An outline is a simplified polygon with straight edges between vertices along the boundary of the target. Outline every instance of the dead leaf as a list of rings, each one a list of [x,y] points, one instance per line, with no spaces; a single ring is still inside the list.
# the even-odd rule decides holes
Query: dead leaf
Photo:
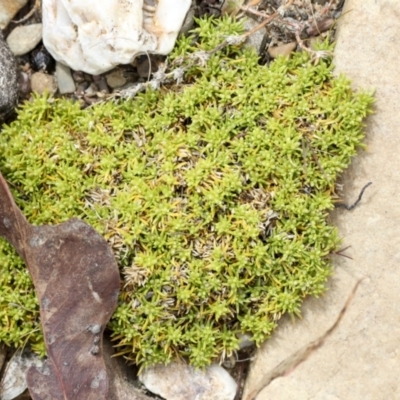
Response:
[[[107,398],[108,388],[108,377],[102,353],[103,332],[108,321],[116,307],[120,283],[118,267],[110,248],[104,239],[90,226],[81,220],[73,219],[57,226],[32,226],[26,219],[16,205],[3,177],[0,172],[0,235],[6,238],[16,249],[25,261],[33,280],[40,304],[41,321],[49,360],[44,369],[30,368],[28,372],[28,386],[34,400],[57,399],[71,400],[76,399],[99,400]]]

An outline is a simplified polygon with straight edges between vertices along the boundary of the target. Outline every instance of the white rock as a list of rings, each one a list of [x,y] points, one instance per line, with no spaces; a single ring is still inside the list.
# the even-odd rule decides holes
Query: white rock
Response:
[[[97,75],[107,71],[118,65],[131,63],[136,56],[144,53],[168,54],[172,49],[180,29],[191,4],[191,0],[85,0],[43,0],[42,4],[43,20],[43,41],[46,47],[55,59],[74,69]],[[149,5],[150,1],[156,5]]]
[[[227,371],[218,365],[214,364],[204,370],[199,370],[182,363],[172,363],[166,366],[160,365],[146,368],[139,378],[149,391],[162,397],[168,400],[186,400],[190,399],[201,400],[233,400],[236,394],[237,388],[237,384]]]
[[[6,41],[10,48],[10,49],[15,56],[23,55],[34,49],[37,45],[42,39],[42,26],[41,22],[36,24],[26,25],[16,27],[8,36]]]
[[[9,23],[14,16],[22,7],[26,5],[27,1],[28,0],[0,0],[0,29],[4,29]]]

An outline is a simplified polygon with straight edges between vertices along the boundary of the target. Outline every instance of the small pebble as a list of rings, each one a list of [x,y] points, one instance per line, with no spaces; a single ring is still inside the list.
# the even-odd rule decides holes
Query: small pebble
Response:
[[[104,93],[110,93],[110,91],[105,78],[103,77],[100,78],[100,79],[96,81],[96,85],[98,86],[99,91],[103,92]]]
[[[80,82],[76,89],[77,95],[83,95],[83,94],[90,85],[90,83],[86,81]]]
[[[150,56],[150,58],[146,55],[147,56],[142,56],[138,58],[137,63],[137,71],[139,75],[140,78],[145,78],[146,80],[148,79],[150,74],[157,71],[158,66],[157,59],[154,59],[156,58]]]
[[[117,68],[112,71],[106,75],[106,78],[108,86],[113,89],[122,87],[123,86],[127,83],[127,79],[124,75],[124,71],[119,68]]]
[[[98,88],[96,84],[92,83],[91,83],[89,87],[85,90],[85,95],[89,97],[94,96],[95,96],[98,91]]]
[[[18,75],[19,97],[24,98],[28,98],[29,95],[31,91],[31,82],[29,76],[26,72],[20,71]]]
[[[85,81],[84,73],[81,71],[74,71],[72,74],[73,78],[76,83],[81,83]]]
[[[23,55],[34,49],[42,39],[42,24],[34,24],[28,25],[18,26],[8,35],[7,40],[8,45],[15,56]]]
[[[35,72],[31,77],[31,85],[32,91],[36,92],[39,94],[43,94],[46,92],[52,94],[56,93],[57,89],[57,84],[54,76],[46,74],[42,72]]]
[[[75,89],[75,83],[72,77],[71,71],[69,67],[59,62],[56,62],[56,67],[55,76],[57,80],[58,87],[60,94],[74,93]]]
[[[268,50],[268,54],[273,58],[275,58],[281,55],[282,56],[290,56],[291,53],[295,50],[297,46],[297,42],[291,42],[274,47],[270,47]]]

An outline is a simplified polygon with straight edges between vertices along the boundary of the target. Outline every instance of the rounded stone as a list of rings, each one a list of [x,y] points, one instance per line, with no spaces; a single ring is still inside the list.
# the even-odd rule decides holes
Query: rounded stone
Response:
[[[39,24],[34,24],[16,27],[9,35],[7,38],[7,43],[11,50],[14,55],[17,56],[23,55],[34,49],[39,43],[42,39],[42,23],[37,23]]]
[[[41,72],[35,72],[31,77],[31,85],[32,91],[36,92],[39,94],[43,94],[47,92],[51,94],[54,94],[57,90],[57,85],[56,81],[54,77]]]

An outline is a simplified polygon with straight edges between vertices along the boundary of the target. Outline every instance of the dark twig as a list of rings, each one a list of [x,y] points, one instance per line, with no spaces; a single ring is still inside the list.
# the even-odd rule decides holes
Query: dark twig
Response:
[[[364,278],[362,278],[357,281],[333,325],[321,336],[291,355],[262,377],[260,381],[256,384],[254,388],[243,400],[255,400],[258,394],[274,380],[282,376],[286,376],[296,368],[300,364],[307,360],[310,356],[310,355],[323,346],[327,338],[337,329],[348,309],[354,297],[358,287]]]
[[[353,258],[343,253],[345,251],[351,247],[352,246],[347,246],[347,247],[340,249],[336,251],[334,251],[330,254],[333,254],[341,256],[352,260]]]
[[[372,184],[372,182],[368,182],[362,189],[358,197],[358,198],[353,204],[349,205],[348,205],[344,203],[338,203],[334,206],[337,207],[344,207],[345,209],[350,211],[351,210],[356,207],[361,200],[365,190],[366,190],[366,188]]]
[[[30,18],[36,11],[40,11],[41,5],[41,0],[35,0],[35,3],[33,7],[29,12],[27,12],[29,13],[19,20],[15,21],[11,21],[16,24],[24,22]]]

